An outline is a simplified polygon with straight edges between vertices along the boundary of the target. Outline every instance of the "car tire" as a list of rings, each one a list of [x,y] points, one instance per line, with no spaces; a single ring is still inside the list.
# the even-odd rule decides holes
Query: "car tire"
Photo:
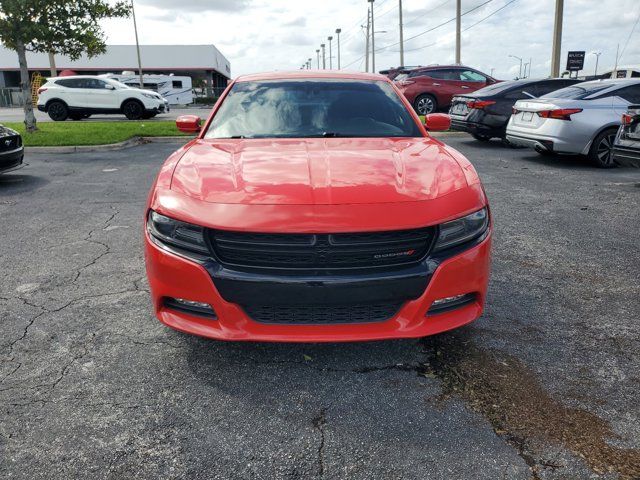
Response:
[[[69,111],[67,106],[64,102],[60,101],[53,101],[48,105],[47,110],[49,117],[54,121],[65,121],[69,115]]]
[[[122,106],[122,111],[128,120],[138,120],[143,118],[144,112],[144,108],[141,103],[135,100],[130,100],[125,102]]]
[[[414,103],[414,108],[419,115],[425,115],[435,113],[438,107],[436,98],[429,94],[424,94],[417,97]]]
[[[617,133],[617,129],[607,129],[597,135],[592,143],[588,156],[588,157],[592,163],[601,168],[611,168],[616,166],[613,157],[612,151],[615,138]]]
[[[491,137],[483,135],[476,134],[472,134],[472,137],[477,140],[483,142],[487,142],[491,140]]]

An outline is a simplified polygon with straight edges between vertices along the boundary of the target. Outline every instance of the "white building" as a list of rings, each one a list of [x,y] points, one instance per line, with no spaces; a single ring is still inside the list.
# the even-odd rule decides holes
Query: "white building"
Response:
[[[214,45],[140,45],[143,74],[172,74],[192,77],[194,84],[200,79],[204,80],[208,97],[219,94],[226,86],[231,76],[230,62]],[[90,58],[83,56],[76,61],[62,55],[55,55],[55,63],[58,74],[64,70],[70,70],[78,74],[92,74],[121,73],[125,71],[138,71],[138,63],[135,45],[108,45],[106,53]],[[0,89],[18,88],[20,79],[17,53],[0,45]],[[51,76],[49,57],[47,53],[27,52],[27,61],[30,73],[39,72],[45,77]]]

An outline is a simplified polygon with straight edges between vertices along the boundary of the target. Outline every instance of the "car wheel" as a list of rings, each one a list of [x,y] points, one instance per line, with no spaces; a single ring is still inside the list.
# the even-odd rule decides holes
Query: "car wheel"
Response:
[[[477,140],[483,142],[487,142],[491,140],[491,137],[483,135],[476,134],[472,134],[472,137]]]
[[[435,112],[437,108],[437,103],[436,98],[428,94],[424,94],[417,97],[414,105],[416,112],[420,115],[425,115],[430,114]]]
[[[591,146],[588,157],[595,165],[601,168],[611,168],[615,166],[612,152],[613,146],[617,132],[617,129],[608,129],[597,135]]]
[[[67,119],[69,114],[67,105],[60,101],[55,101],[50,103],[47,109],[50,118],[55,121],[63,121]]]
[[[123,105],[122,110],[126,117],[130,120],[138,120],[142,118],[144,113],[144,109],[142,105],[138,102],[134,100],[129,100]]]

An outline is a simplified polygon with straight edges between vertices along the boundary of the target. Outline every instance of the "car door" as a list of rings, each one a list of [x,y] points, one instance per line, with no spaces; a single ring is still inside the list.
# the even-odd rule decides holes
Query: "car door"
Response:
[[[56,80],[56,84],[65,88],[61,92],[61,99],[67,104],[70,109],[76,109],[83,108],[85,104],[84,91],[84,79],[80,78],[66,78],[62,79]]]
[[[484,87],[489,83],[487,77],[474,70],[468,69],[460,69],[455,72],[458,80],[457,86],[460,88],[460,92],[455,93],[469,93],[480,89]]]
[[[88,78],[86,81],[86,88],[85,92],[86,100],[86,104],[88,108],[102,110],[108,110],[118,108],[116,104],[117,96],[113,87],[103,80],[94,78]]]
[[[451,103],[453,97],[459,94],[468,92],[468,89],[465,90],[461,89],[458,81],[459,77],[456,70],[444,68],[425,72],[428,76],[427,86],[429,86],[429,90],[435,95],[439,108],[448,107]]]

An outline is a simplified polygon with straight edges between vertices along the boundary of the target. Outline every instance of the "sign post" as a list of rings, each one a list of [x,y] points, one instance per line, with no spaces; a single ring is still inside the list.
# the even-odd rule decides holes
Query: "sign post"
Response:
[[[583,69],[584,65],[585,56],[586,52],[584,51],[569,51],[567,58],[567,64],[566,69],[570,72],[576,72],[576,79],[579,71]]]

